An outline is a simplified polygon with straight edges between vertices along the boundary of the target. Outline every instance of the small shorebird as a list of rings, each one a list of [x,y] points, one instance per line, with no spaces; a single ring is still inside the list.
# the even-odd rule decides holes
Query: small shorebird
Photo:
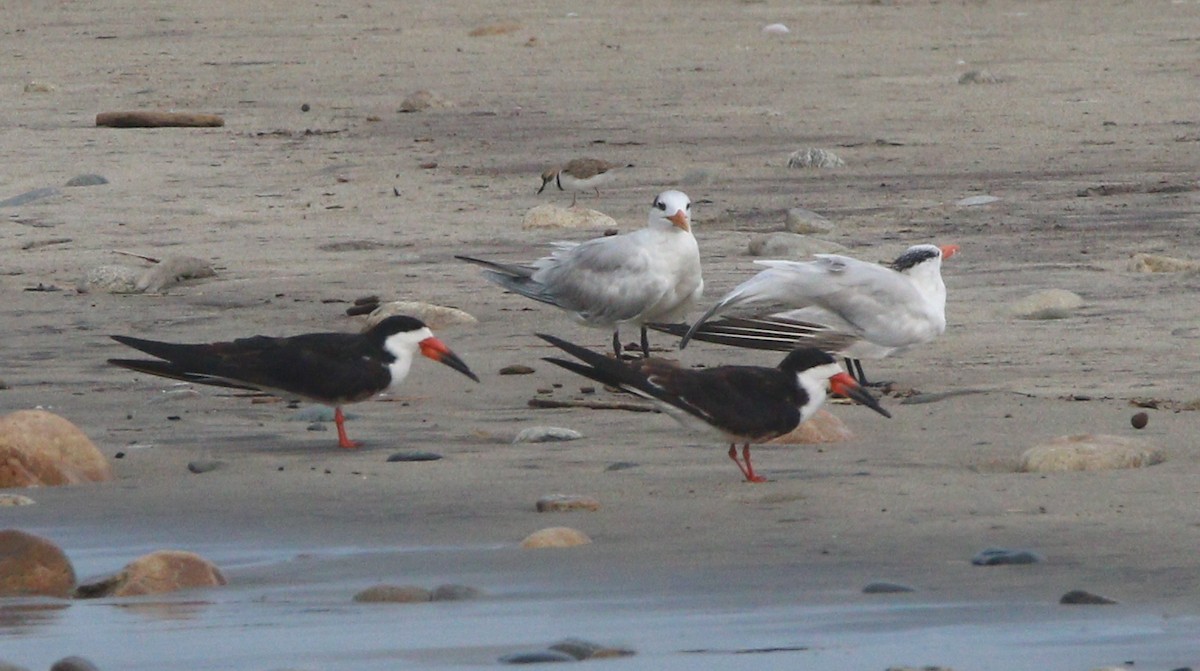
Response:
[[[756,261],[769,267],[735,288],[708,310],[691,328],[681,324],[656,324],[652,328],[682,336],[681,349],[694,339],[746,348],[785,351],[804,346],[813,346],[845,356],[847,366],[861,384],[866,384],[860,358],[878,359],[918,344],[929,342],[944,332],[946,289],[941,274],[941,262],[957,253],[959,246],[923,244],[911,247],[886,267],[841,255],[818,254],[815,261],[802,262],[778,260]],[[757,306],[759,311],[751,316],[711,320],[722,313],[751,305]]]
[[[224,342],[197,344],[168,343],[125,336],[110,336],[116,341],[153,356],[159,360],[109,359],[109,363],[143,373],[207,385],[262,391],[286,397],[299,397],[334,407],[340,448],[354,448],[360,446],[346,435],[342,405],[364,401],[382,392],[396,390],[407,376],[416,352],[446,365],[479,382],[477,377],[420,319],[392,315],[363,333],[312,333],[286,337],[255,336]]]
[[[681,320],[702,294],[703,287],[698,246],[691,230],[691,201],[685,193],[671,190],[658,194],[650,210],[647,227],[629,233],[598,238],[579,243],[559,242],[551,255],[526,264],[510,264],[463,256],[455,258],[482,266],[487,279],[509,290],[564,310],[583,325],[612,330],[614,352],[619,356],[622,350],[618,327],[626,323],[640,326],[642,354],[649,357],[649,345],[645,323]]]
[[[763,442],[788,433],[810,417],[824,402],[828,389],[859,402],[887,417],[891,416],[871,395],[842,370],[831,355],[815,348],[801,348],[789,353],[776,368],[749,366],[724,366],[697,370],[683,369],[672,362],[659,359],[641,359],[628,364],[549,335],[537,334],[541,338],[579,359],[582,363],[549,357],[545,360],[600,383],[621,388],[650,400],[686,427],[708,433],[716,433],[731,443],[728,453],[748,482],[763,482],[767,479],[755,473],[751,463],[750,444]],[[737,443],[742,443],[742,461],[738,460]]]
[[[541,194],[548,184],[553,183],[559,190],[572,192],[572,207],[576,206],[577,193],[592,190],[599,196],[599,187],[607,184],[613,179],[615,170],[624,167],[632,167],[632,163],[624,166],[593,158],[577,158],[560,167],[549,168],[541,174],[542,184],[537,193]]]

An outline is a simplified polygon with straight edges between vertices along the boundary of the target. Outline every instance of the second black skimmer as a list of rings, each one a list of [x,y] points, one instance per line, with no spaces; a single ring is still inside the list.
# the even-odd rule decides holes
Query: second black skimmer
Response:
[[[720,435],[730,442],[728,454],[749,482],[765,482],[765,478],[755,473],[750,459],[750,444],[764,442],[788,433],[810,417],[823,403],[829,390],[857,401],[887,417],[891,416],[870,394],[841,369],[834,357],[818,348],[801,348],[789,353],[777,367],[727,366],[696,370],[684,369],[672,362],[659,359],[639,359],[628,364],[549,335],[536,335],[578,359],[583,363],[550,357],[544,360],[603,384],[617,387],[649,399],[686,427]],[[738,460],[737,443],[742,443],[742,461]]]
[[[862,385],[867,383],[859,358],[877,359],[938,337],[945,331],[946,288],[941,275],[941,263],[958,252],[958,245],[914,245],[886,266],[835,254],[818,254],[813,261],[802,262],[778,260],[756,261],[768,268],[739,285],[708,310],[691,328],[681,324],[656,324],[652,328],[682,336],[681,349],[694,339],[746,348],[785,351],[804,346],[812,346],[845,356],[847,367]],[[738,316],[713,319],[731,311]]]
[[[312,333],[286,337],[255,336],[224,342],[196,344],[178,344],[124,336],[110,336],[116,341],[158,358],[154,360],[126,359],[108,359],[109,363],[139,372],[201,384],[262,391],[286,397],[299,397],[334,407],[340,448],[354,448],[360,445],[348,439],[342,405],[364,401],[382,392],[396,389],[406,377],[417,353],[449,366],[478,382],[477,376],[420,320],[405,316],[391,316],[362,333]]]
[[[685,193],[672,190],[658,194],[650,210],[647,227],[625,234],[597,238],[580,243],[559,242],[551,255],[526,264],[501,263],[465,256],[455,258],[482,266],[485,278],[513,292],[561,308],[583,325],[612,330],[614,352],[621,354],[619,326],[629,324],[640,326],[643,355],[650,355],[645,323],[680,321],[703,293],[703,284],[698,246],[691,230],[691,201]]]

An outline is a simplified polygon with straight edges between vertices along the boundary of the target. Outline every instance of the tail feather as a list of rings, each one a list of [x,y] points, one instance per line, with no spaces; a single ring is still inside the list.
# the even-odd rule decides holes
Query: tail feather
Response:
[[[483,267],[482,275],[490,281],[507,290],[547,304],[558,305],[554,297],[546,293],[545,287],[540,283],[532,280],[532,276],[537,270],[531,266],[490,261],[456,254],[455,258]]]
[[[653,399],[657,397],[656,391],[660,391],[653,385],[637,370],[624,363],[553,336],[537,333],[537,336],[581,360],[583,364],[550,357],[543,358],[547,361],[600,383],[621,388],[645,397]]]

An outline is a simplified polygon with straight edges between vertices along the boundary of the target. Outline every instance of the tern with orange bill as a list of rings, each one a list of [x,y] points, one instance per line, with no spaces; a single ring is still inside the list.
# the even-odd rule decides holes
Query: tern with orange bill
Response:
[[[644,356],[650,355],[646,323],[681,320],[702,295],[703,283],[698,246],[691,229],[691,200],[681,191],[669,190],[658,195],[651,206],[646,227],[629,233],[597,238],[580,243],[559,242],[550,255],[526,264],[501,263],[463,255],[455,258],[485,267],[483,277],[508,290],[564,310],[580,324],[613,331],[613,350],[620,356],[622,348],[619,333],[621,325],[635,325],[641,328],[641,348]]]
[[[603,384],[616,387],[648,399],[686,427],[722,437],[730,443],[728,454],[748,482],[762,483],[767,479],[756,473],[751,463],[750,444],[764,442],[789,433],[819,409],[830,391],[858,402],[887,417],[892,416],[867,391],[841,369],[833,356],[816,348],[802,348],[789,353],[777,367],[725,366],[703,369],[685,369],[670,361],[651,358],[625,363],[550,335],[536,334],[580,361],[546,357],[546,361]],[[739,461],[737,447],[740,442],[742,446]]]
[[[768,267],[724,296],[690,327],[680,324],[654,324],[652,328],[682,336],[681,349],[694,339],[746,348],[785,351],[808,345],[845,356],[847,367],[861,384],[866,384],[860,358],[877,359],[935,339],[945,331],[946,288],[941,275],[942,261],[958,253],[958,245],[914,245],[886,266],[836,254],[819,254],[811,261],[764,260],[755,262]]]
[[[285,397],[298,397],[334,407],[340,448],[354,448],[360,445],[347,437],[342,405],[368,400],[383,392],[396,390],[407,376],[416,353],[446,365],[478,382],[478,376],[420,320],[406,316],[391,316],[361,333],[312,333],[286,337],[255,336],[224,342],[193,344],[170,343],[125,336],[111,336],[118,342],[151,355],[157,359],[108,359],[109,363],[139,372],[206,385],[261,391]]]

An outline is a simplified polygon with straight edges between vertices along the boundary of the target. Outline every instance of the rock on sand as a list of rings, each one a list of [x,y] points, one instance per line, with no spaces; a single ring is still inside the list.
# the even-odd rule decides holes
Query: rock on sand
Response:
[[[68,420],[43,410],[20,410],[0,418],[0,488],[13,487],[52,486],[113,480],[113,475],[105,458],[83,432]]]
[[[1166,459],[1165,450],[1138,439],[1104,434],[1079,434],[1057,437],[1047,443],[1035,446],[1023,453],[1019,468],[1020,472],[1038,472],[1087,471],[1145,467],[1160,463]]]

